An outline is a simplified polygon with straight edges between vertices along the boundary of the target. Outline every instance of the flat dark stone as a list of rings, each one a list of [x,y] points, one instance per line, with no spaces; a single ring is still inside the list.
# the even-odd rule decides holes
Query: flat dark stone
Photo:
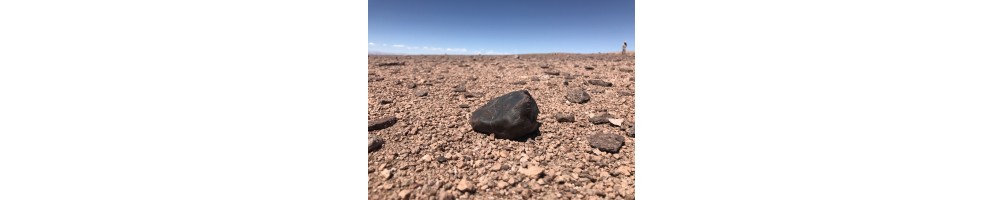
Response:
[[[519,85],[525,85],[528,83],[525,81],[515,81],[517,82],[513,82],[512,84]]]
[[[466,92],[466,88],[465,85],[459,85],[455,87],[454,87],[453,91],[456,92]]]
[[[551,75],[560,75],[560,72],[555,70],[548,70],[543,72],[546,74]]]
[[[557,113],[559,114],[555,114],[556,120],[559,122],[574,122],[575,120],[574,115],[565,113]]]
[[[378,136],[371,134],[369,134],[368,139],[368,152],[372,152],[379,149],[383,144],[384,142],[384,140]]]
[[[596,148],[602,151],[610,153],[618,153],[620,149],[624,143],[624,138],[618,135],[606,133],[600,134],[595,134],[588,137],[588,141],[591,147]]]
[[[397,66],[404,65],[407,63],[403,62],[386,62],[384,63],[378,63],[377,66]]]
[[[416,90],[415,95],[419,97],[423,97],[428,95],[428,90],[422,89],[418,89],[420,90]]]
[[[380,99],[379,102],[381,104],[388,104],[393,102],[392,100],[388,99]]]
[[[417,84],[413,83],[408,83],[407,86],[409,89],[414,88],[418,87],[417,86]]]
[[[600,124],[609,123],[608,119],[613,117],[610,115],[605,113],[603,114],[597,115],[593,117],[589,118],[589,122],[595,124]]]
[[[567,91],[565,98],[569,101],[575,103],[579,103],[579,104],[588,102],[590,100],[590,96],[584,89],[580,88],[572,88]]]
[[[470,119],[470,123],[473,130],[483,133],[493,133],[495,138],[506,139],[515,139],[529,134],[538,130],[540,123],[536,120],[539,113],[538,105],[527,90],[518,90],[492,99],[472,113]]]
[[[467,104],[460,104],[459,107],[462,108],[469,108],[469,105]]]
[[[611,87],[613,84],[609,82],[604,81],[595,79],[591,80],[586,81],[590,84],[607,87]]]
[[[397,118],[396,117],[391,115],[392,116],[386,116],[372,120],[368,121],[369,131],[371,131],[378,130],[387,128],[393,125],[397,122]]]
[[[592,66],[585,66],[584,68],[587,70],[594,70],[594,67]]]
[[[633,72],[633,69],[624,67],[620,68],[619,67],[619,71],[624,72]]]

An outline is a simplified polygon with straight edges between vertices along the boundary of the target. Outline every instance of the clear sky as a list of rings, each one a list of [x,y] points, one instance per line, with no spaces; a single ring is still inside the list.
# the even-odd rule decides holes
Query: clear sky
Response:
[[[608,0],[561,0],[557,1],[545,0],[533,1],[517,0],[368,0],[368,51],[414,54],[514,54],[559,52],[576,53],[619,52],[624,41],[628,42],[628,49],[633,51],[634,41],[634,1]]]

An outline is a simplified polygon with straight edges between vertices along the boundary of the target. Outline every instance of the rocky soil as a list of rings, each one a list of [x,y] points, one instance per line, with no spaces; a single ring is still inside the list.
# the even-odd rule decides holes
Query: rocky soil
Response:
[[[368,190],[370,199],[634,199],[635,140],[633,136],[634,106],[634,55],[606,54],[537,54],[513,56],[369,56],[368,113],[369,125]],[[517,139],[500,139],[488,134],[473,131],[470,122],[471,113],[496,97],[518,90],[527,90],[538,106],[539,132]]]

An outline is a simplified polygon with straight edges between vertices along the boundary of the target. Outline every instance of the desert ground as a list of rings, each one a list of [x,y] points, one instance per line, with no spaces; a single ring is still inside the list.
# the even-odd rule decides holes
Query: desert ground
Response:
[[[594,54],[538,54],[482,56],[478,55],[417,55],[409,56],[369,55],[368,111],[369,121],[368,190],[370,199],[634,199],[635,168],[634,109],[634,58],[632,54],[600,53]],[[471,113],[496,97],[519,90],[527,90],[539,107],[539,132],[520,139],[499,139],[473,130],[470,121]],[[587,101],[580,100],[582,90],[590,97]]]

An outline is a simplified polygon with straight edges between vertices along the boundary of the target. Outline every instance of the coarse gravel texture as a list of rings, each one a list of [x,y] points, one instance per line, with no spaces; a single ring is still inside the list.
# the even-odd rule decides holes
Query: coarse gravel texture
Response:
[[[557,123],[557,113],[566,113],[580,120],[603,114],[634,123],[634,55],[606,54],[530,54],[532,55],[477,56],[441,55],[403,56],[369,55],[368,112],[370,122],[385,116],[396,116],[396,123],[383,129],[370,128],[369,133],[383,139],[382,146],[368,154],[368,180],[369,199],[634,199],[635,138],[627,136],[633,127],[617,127],[609,123],[593,124],[588,119]],[[472,112],[493,98],[517,90],[528,90],[539,106],[539,134],[521,140],[499,139],[473,131],[468,121]],[[606,153],[590,146],[588,136],[607,133],[623,136],[624,143],[617,153]],[[566,98],[568,89],[577,87],[586,90],[591,97],[586,103],[571,103]],[[589,84],[587,80],[603,80],[612,86]]]

